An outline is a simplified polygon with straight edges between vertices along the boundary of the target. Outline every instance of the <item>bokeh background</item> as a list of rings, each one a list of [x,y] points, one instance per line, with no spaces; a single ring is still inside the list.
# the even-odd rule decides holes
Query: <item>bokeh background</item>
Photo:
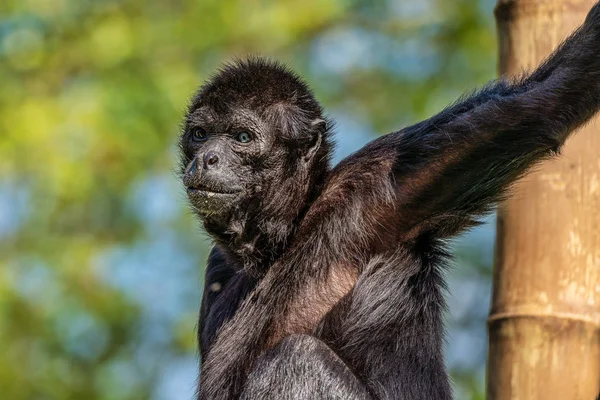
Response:
[[[197,367],[195,328],[204,265],[210,243],[186,206],[185,196],[176,177],[178,124],[192,91],[223,61],[251,54],[264,54],[288,63],[306,78],[337,124],[336,162],[375,137],[433,114],[464,92],[496,76],[496,47],[492,0],[160,0],[4,0],[0,2],[0,399],[13,400],[124,399],[180,400],[192,398]],[[482,399],[485,375],[486,335],[494,229],[492,216],[485,224],[456,241],[456,264],[449,274],[447,359],[458,399]]]

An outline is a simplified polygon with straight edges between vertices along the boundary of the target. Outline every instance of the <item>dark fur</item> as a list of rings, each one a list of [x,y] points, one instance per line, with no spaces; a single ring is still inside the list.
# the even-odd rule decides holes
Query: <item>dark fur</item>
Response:
[[[234,201],[216,218],[199,213],[217,244],[209,260],[199,333],[203,359],[199,399],[312,399],[316,398],[447,399],[453,398],[442,355],[444,292],[443,272],[447,255],[444,240],[471,227],[505,195],[510,185],[538,162],[557,153],[569,133],[589,120],[600,107],[600,5],[595,5],[583,26],[531,75],[513,83],[502,79],[457,102],[432,118],[373,141],[330,171],[328,165],[328,129],[316,130],[311,121],[324,120],[320,107],[304,83],[283,67],[255,59],[227,67],[200,91],[190,108],[185,132],[201,118],[194,112],[207,105],[230,117],[232,111],[251,108],[257,111],[279,143],[256,163],[241,200]],[[185,133],[182,140],[185,164],[206,150],[188,145]],[[218,281],[223,289],[214,294],[209,287]],[[252,191],[253,183],[262,190]]]
[[[329,172],[330,143],[327,119],[322,116],[322,109],[306,85],[286,67],[260,59],[253,59],[226,66],[210,82],[203,86],[194,98],[187,114],[181,143],[182,155],[182,169],[188,168],[194,157],[203,156],[211,148],[216,148],[209,142],[199,147],[190,141],[190,130],[201,126],[211,133],[227,135],[242,129],[251,130],[259,136],[274,141],[268,151],[253,153],[245,150],[236,152],[220,148],[235,167],[228,171],[232,175],[242,171],[236,178],[235,184],[244,188],[244,194],[222,212],[201,213],[205,228],[210,233],[232,262],[242,267],[249,275],[258,276],[264,274],[269,263],[279,256],[308,207],[320,193]],[[320,139],[311,163],[299,162],[315,143],[315,139]],[[202,178],[198,175],[184,173],[184,185],[189,186]]]

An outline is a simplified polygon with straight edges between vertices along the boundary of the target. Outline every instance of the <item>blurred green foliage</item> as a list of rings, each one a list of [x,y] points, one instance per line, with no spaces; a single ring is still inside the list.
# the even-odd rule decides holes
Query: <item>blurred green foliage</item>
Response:
[[[490,1],[472,0],[320,0],[309,2],[302,0],[169,0],[149,2],[138,0],[5,0],[0,3],[0,350],[0,398],[12,400],[55,399],[183,399],[192,397],[196,358],[194,328],[200,293],[202,268],[209,244],[188,209],[176,178],[177,164],[176,140],[183,108],[192,92],[223,61],[259,52],[290,64],[306,77],[327,109],[339,120],[338,141],[341,155],[357,147],[372,134],[384,133],[434,113],[464,91],[495,76],[495,42]],[[459,398],[482,398],[481,355],[465,369],[451,365]],[[485,285],[487,261],[474,269]]]

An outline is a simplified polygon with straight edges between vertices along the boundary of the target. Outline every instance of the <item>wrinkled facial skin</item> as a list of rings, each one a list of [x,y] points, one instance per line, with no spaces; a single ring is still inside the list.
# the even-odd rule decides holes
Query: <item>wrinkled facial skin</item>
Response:
[[[233,207],[244,202],[251,202],[253,198],[259,195],[263,186],[271,171],[265,171],[264,167],[270,165],[274,166],[281,165],[277,161],[282,145],[274,140],[275,136],[264,119],[254,111],[245,109],[241,106],[233,106],[219,113],[207,106],[202,106],[189,114],[186,120],[186,125],[182,140],[182,147],[185,159],[185,169],[183,173],[183,182],[191,204],[196,212],[202,217],[211,217],[217,219],[226,219]]]
[[[192,208],[202,221],[206,232],[249,271],[263,271],[270,260],[274,260],[294,233],[303,215],[320,192],[329,173],[329,157],[331,146],[327,120],[320,105],[304,82],[283,66],[261,59],[250,59],[225,66],[202,86],[192,100],[184,121],[180,142],[182,179]]]

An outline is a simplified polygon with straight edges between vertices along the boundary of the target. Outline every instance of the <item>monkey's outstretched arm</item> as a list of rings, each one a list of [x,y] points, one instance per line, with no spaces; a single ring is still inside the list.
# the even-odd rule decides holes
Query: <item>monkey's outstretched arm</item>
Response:
[[[492,83],[479,92],[458,102],[432,118],[375,141],[371,147],[395,148],[393,172],[398,200],[400,219],[413,234],[428,232],[442,237],[454,235],[475,222],[474,218],[488,211],[505,193],[507,187],[539,161],[556,153],[570,133],[590,119],[600,108],[600,5],[596,4],[590,12],[584,24],[572,35],[532,74],[513,83],[503,80]]]

